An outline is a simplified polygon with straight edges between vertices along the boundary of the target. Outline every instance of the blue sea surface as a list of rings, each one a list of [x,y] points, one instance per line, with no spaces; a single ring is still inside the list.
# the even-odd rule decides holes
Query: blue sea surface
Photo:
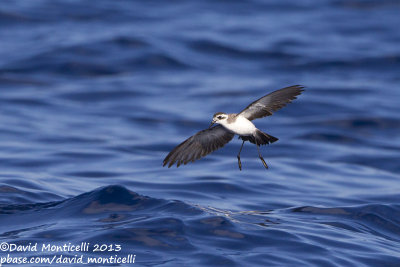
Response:
[[[2,0],[0,4],[0,243],[19,245],[49,244],[53,245],[90,243],[91,249],[96,244],[104,244],[121,250],[70,252],[0,250],[0,257],[65,256],[102,257],[136,255],[134,265],[142,266],[400,266],[400,2],[395,0],[331,0],[309,1],[286,0],[182,1],[148,1]],[[277,143],[262,147],[262,154],[270,167],[267,171],[259,160],[256,147],[246,142],[241,155],[243,170],[239,171],[236,157],[242,141],[235,138],[223,148],[200,160],[178,168],[161,167],[164,156],[183,140],[208,126],[215,111],[237,113],[256,99],[274,90],[296,84],[304,85],[307,90],[294,101],[271,116],[253,121],[258,128],[280,139]],[[89,266],[133,266],[121,263]],[[72,266],[62,262],[51,266]],[[25,266],[50,266],[40,263]]]

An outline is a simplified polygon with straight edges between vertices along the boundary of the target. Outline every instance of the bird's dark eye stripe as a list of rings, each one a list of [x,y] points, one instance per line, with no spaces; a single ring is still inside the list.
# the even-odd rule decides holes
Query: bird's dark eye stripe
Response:
[[[220,119],[224,118],[221,116],[216,117],[219,119]]]

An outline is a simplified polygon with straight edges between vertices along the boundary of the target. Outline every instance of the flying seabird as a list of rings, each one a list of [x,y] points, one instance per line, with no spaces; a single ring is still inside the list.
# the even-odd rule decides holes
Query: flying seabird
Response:
[[[169,168],[176,163],[178,168],[181,164],[185,165],[189,162],[192,162],[203,157],[220,148],[232,140],[235,134],[239,135],[239,138],[243,140],[241,147],[237,156],[239,169],[241,170],[242,166],[240,158],[240,154],[246,140],[257,146],[259,157],[267,170],[268,167],[260,152],[259,146],[276,142],[278,138],[263,132],[255,127],[251,120],[271,115],[276,111],[280,109],[293,100],[304,91],[304,86],[296,85],[280,89],[268,94],[253,102],[238,114],[230,114],[219,112],[214,114],[210,127],[197,133],[186,140],[173,149],[166,157],[163,162],[163,166],[168,165]],[[213,124],[220,124],[213,127]]]

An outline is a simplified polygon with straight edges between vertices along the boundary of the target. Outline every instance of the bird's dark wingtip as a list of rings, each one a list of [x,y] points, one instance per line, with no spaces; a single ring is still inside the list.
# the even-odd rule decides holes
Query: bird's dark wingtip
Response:
[[[295,97],[301,94],[301,93],[305,91],[305,86],[301,85],[294,85],[292,86],[291,87],[291,88],[296,89],[296,94],[295,92],[294,99],[298,98],[297,97]]]
[[[167,157],[168,158],[167,156],[163,161],[163,167],[165,167],[167,165],[168,161]]]
[[[305,91],[305,86],[301,85],[294,85],[294,87],[297,87],[300,91],[301,92]]]

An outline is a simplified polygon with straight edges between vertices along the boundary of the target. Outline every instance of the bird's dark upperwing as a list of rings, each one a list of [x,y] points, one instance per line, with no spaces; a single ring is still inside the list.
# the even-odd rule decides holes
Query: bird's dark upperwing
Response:
[[[275,91],[253,102],[249,105],[242,111],[239,114],[250,120],[267,116],[272,115],[273,113],[286,105],[296,98],[296,96],[300,95],[304,87],[299,85],[295,85],[289,87],[283,88]]]
[[[186,140],[172,150],[166,157],[163,162],[163,167],[169,163],[168,167],[170,167],[176,163],[178,168],[182,163],[186,164],[191,161],[194,161],[222,147],[233,139],[234,134],[227,130],[221,125],[214,126],[216,127],[203,130],[197,133]]]

